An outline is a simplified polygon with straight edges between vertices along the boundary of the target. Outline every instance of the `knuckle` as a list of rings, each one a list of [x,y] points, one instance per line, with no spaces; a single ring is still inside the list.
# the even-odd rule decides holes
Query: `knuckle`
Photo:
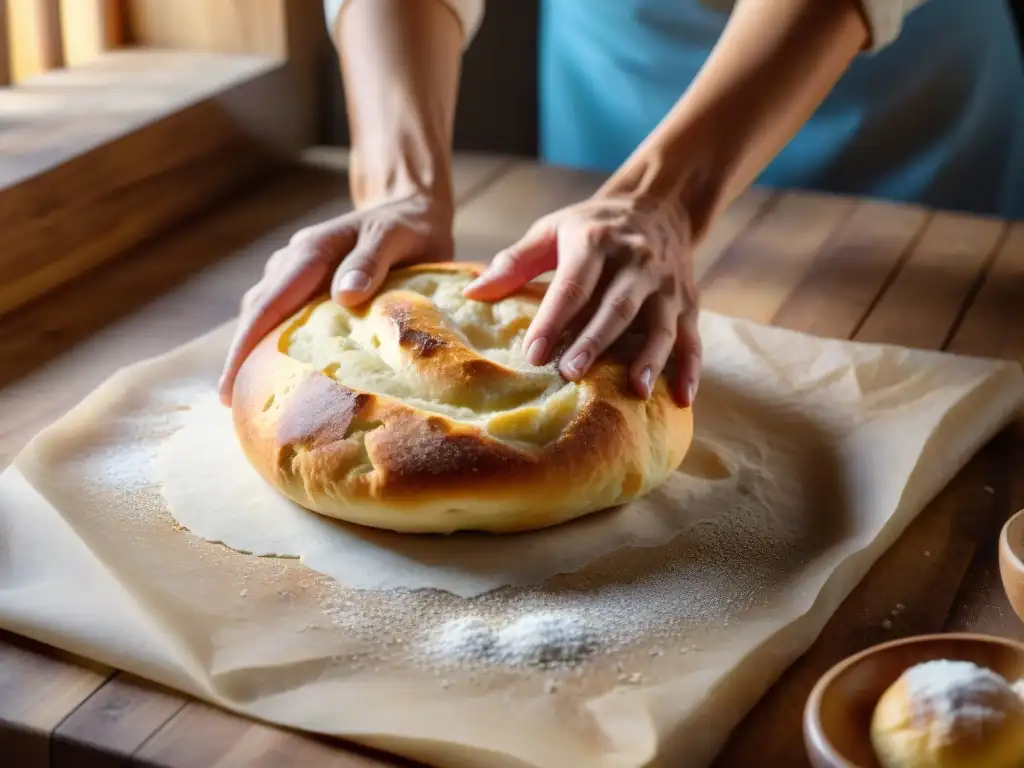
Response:
[[[589,250],[600,252],[606,251],[614,241],[614,229],[609,223],[601,222],[593,222],[586,225],[583,232],[584,240]]]
[[[589,298],[588,293],[580,281],[574,278],[566,279],[561,282],[557,291],[557,295],[560,300],[571,307],[575,307],[582,306]]]
[[[315,230],[311,227],[303,227],[292,234],[288,244],[291,247],[303,247],[315,240],[316,238]]]
[[[648,334],[651,345],[659,349],[668,348],[675,342],[677,334],[674,327],[659,323],[652,326],[649,330]]]
[[[627,323],[633,320],[639,309],[638,303],[632,295],[627,293],[623,293],[614,296],[610,299],[608,307],[609,311],[613,317],[619,321]]]

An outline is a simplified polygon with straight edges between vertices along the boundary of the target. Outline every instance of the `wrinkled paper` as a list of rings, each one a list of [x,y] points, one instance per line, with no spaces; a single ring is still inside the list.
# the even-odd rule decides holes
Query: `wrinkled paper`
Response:
[[[100,661],[260,720],[347,738],[431,764],[507,768],[701,766],[709,764],[731,730],[783,670],[810,645],[839,604],[921,509],[1024,403],[1024,373],[1013,363],[822,339],[705,313],[701,326],[707,359],[696,411],[695,448],[675,477],[642,501],[549,531],[505,537],[468,534],[410,539],[346,529],[345,537],[363,540],[362,563],[330,568],[331,546],[344,559],[353,545],[319,542],[316,558],[257,557],[198,537],[168,513],[159,471],[161,451],[215,387],[232,328],[225,327],[160,357],[123,369],[31,442],[0,480],[0,627]],[[596,646],[573,666],[469,664],[424,654],[425,641],[450,621],[478,616],[500,627],[537,611],[577,616],[595,630]],[[599,534],[603,546],[570,553],[577,525],[581,548]],[[220,495],[191,495],[189,504],[226,503]],[[211,455],[228,443],[211,440]],[[245,514],[244,502],[224,514]],[[448,589],[400,589],[428,584]]]

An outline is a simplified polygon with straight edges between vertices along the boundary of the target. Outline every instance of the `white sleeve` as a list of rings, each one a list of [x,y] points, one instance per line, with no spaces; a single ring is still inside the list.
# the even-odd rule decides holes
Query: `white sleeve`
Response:
[[[438,0],[446,5],[460,21],[464,35],[464,47],[468,46],[475,36],[483,17],[485,0]],[[335,24],[342,7],[348,0],[324,0],[324,9],[328,28],[333,32]]]
[[[902,28],[904,18],[912,11],[925,2],[925,0],[860,0],[868,21],[871,37],[871,51],[881,50],[897,39]]]
[[[903,19],[912,11],[927,0],[859,0],[867,20],[871,37],[871,51],[878,51],[886,47],[898,37],[902,28]],[[720,12],[728,12],[734,7],[736,0],[701,0],[705,6]]]

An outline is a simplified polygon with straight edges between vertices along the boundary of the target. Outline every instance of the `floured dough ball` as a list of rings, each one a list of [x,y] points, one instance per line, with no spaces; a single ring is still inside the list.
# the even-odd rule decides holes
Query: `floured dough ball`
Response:
[[[999,674],[969,662],[939,660],[922,663],[909,669],[884,693],[875,709],[871,725],[871,741],[878,758],[884,768],[1024,768],[1024,698]]]
[[[564,381],[553,364],[535,368],[526,361],[521,342],[542,298],[542,288],[533,285],[499,302],[485,303],[464,299],[462,290],[484,269],[478,264],[432,264],[394,271],[372,301],[351,311],[326,298],[310,303],[262,341],[241,367],[233,393],[233,420],[246,456],[267,482],[297,503],[324,515],[367,526],[407,532],[519,531],[546,527],[635,499],[662,483],[680,464],[692,440],[692,415],[673,402],[664,377],[659,377],[647,402],[628,391],[627,359],[605,354],[578,383]]]

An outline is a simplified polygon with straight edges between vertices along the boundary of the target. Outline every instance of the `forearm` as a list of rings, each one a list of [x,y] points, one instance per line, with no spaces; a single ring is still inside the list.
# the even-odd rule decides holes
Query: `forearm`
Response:
[[[353,199],[357,207],[412,194],[425,194],[442,203],[452,204],[451,141],[461,60],[462,28],[456,16],[439,0],[348,0],[335,25],[336,44],[340,54],[352,148],[350,182]]]
[[[635,194],[679,203],[689,216],[695,241],[701,238],[718,212],[749,186],[806,121],[868,41],[869,32],[856,0],[740,0],[721,38],[697,78],[668,115],[601,190],[601,194]]]

